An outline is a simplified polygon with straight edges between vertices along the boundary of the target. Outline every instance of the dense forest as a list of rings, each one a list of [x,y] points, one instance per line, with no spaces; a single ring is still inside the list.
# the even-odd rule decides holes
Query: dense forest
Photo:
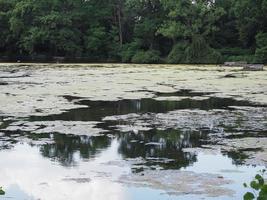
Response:
[[[96,62],[122,62],[145,63],[221,63],[225,61],[243,61],[259,63],[267,63],[267,0],[0,0],[0,57],[1,61],[8,60],[46,61],[58,58],[63,58],[67,61]]]

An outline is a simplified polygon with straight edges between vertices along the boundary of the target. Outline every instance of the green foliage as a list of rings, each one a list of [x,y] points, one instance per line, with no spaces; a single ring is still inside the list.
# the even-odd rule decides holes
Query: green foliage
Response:
[[[239,30],[239,38],[245,48],[253,45],[255,45],[255,36],[261,31],[263,27],[266,27],[267,23],[266,21],[267,15],[265,4],[266,6],[266,0],[237,0],[235,4],[234,5],[234,12],[237,19],[236,21],[238,32]]]
[[[250,49],[246,49],[238,47],[226,47],[222,48],[219,50],[222,55],[230,55],[234,56],[247,55],[253,54],[253,51]]]
[[[249,192],[247,192],[244,196],[244,200],[251,200],[255,199],[255,197],[253,193]]]
[[[249,187],[245,182],[243,187],[250,188],[254,191],[252,192],[248,192],[244,195],[243,199],[246,200],[266,200],[267,198],[267,185],[264,180],[263,176],[265,172],[265,170],[263,170],[261,174],[257,174],[254,179],[254,180],[250,182]]]
[[[134,63],[146,63],[144,64],[156,63],[160,62],[160,53],[159,51],[151,50],[145,51],[141,50],[139,51],[133,56],[132,61]]]
[[[204,63],[202,64],[211,63],[219,63],[222,59],[221,54],[214,49],[211,48],[206,42],[203,37],[199,36],[194,36],[193,39],[192,43],[187,48],[185,52],[186,58],[186,62],[189,63]]]
[[[167,63],[174,64],[181,63],[185,63],[185,50],[188,45],[189,44],[185,43],[181,42],[183,43],[178,43],[175,45],[173,47],[167,58]]]
[[[224,57],[223,60],[228,60],[226,61],[233,62],[244,61],[248,63],[254,63],[255,57],[253,54],[251,55],[245,55],[229,56],[229,55]]]
[[[2,188],[1,186],[0,188],[0,195],[5,195],[5,192]]]
[[[192,63],[217,63],[221,61],[220,53],[210,47],[209,43],[210,37],[213,33],[217,30],[216,23],[221,17],[224,13],[223,9],[219,7],[215,7],[210,1],[196,1],[194,4],[189,1],[177,1],[179,2],[164,0],[163,5],[168,14],[168,19],[162,25],[159,29],[158,33],[173,40],[174,42],[174,46],[168,57],[168,62],[173,63],[183,62]],[[186,41],[187,45],[180,45],[179,43],[185,44]],[[185,49],[185,57],[182,52]],[[177,59],[174,55],[178,55]]]
[[[260,63],[267,63],[267,33],[265,33],[261,32],[256,35],[256,40],[257,48],[255,54],[255,60],[253,61]]]
[[[85,49],[88,51],[86,52],[92,54],[90,55],[98,56],[98,55],[100,56],[104,54],[105,54],[106,45],[108,40],[109,39],[104,27],[99,27],[93,27],[89,29],[84,37],[85,41]]]
[[[139,49],[140,47],[140,45],[138,41],[133,42],[128,44],[123,45],[123,47],[121,53],[122,62],[131,62],[131,61],[133,57]]]
[[[251,49],[245,49],[238,47],[226,47],[228,48],[223,48],[219,50],[223,58],[223,60],[230,62],[246,61],[248,63],[253,63],[254,61],[255,56],[254,55],[254,51]]]
[[[100,61],[145,62],[190,63],[215,63],[240,59],[250,62],[258,62],[267,63],[267,38],[267,0],[218,0],[214,1],[206,0],[198,0],[194,1],[184,0],[94,0],[87,1],[81,0],[68,0],[64,1],[54,0],[0,0],[0,55],[4,57],[26,57],[31,59],[36,58],[51,58],[55,56],[77,59],[84,58],[89,61]]]

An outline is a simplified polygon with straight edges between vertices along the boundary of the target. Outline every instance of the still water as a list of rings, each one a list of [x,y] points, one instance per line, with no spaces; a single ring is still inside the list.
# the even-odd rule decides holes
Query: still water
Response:
[[[205,145],[215,145],[217,141],[211,140],[211,135],[218,132],[218,127],[201,127],[193,129],[172,127],[159,129],[151,116],[176,110],[195,110],[199,111],[224,110],[231,112],[232,106],[249,107],[264,107],[244,101],[239,101],[229,98],[210,97],[211,93],[195,93],[186,90],[182,90],[175,93],[165,94],[157,93],[157,97],[188,97],[178,101],[166,100],[157,100],[150,98],[129,100],[107,101],[91,101],[73,96],[63,96],[68,100],[87,107],[72,109],[60,114],[45,116],[33,116],[26,118],[13,119],[3,118],[0,134],[0,183],[7,194],[0,199],[59,199],[126,200],[157,199],[161,200],[174,199],[241,199],[247,189],[243,188],[243,183],[251,181],[255,174],[264,167],[257,165],[246,165],[242,160],[248,158],[239,151],[230,152],[218,151],[201,151],[197,153],[183,150],[196,148],[205,149]],[[143,176],[148,171],[156,171],[160,177],[163,171],[168,172],[174,172],[185,173],[189,172],[193,174],[208,174],[207,183],[211,174],[218,178],[218,185],[221,184],[219,179],[231,180],[222,186],[223,190],[218,192],[207,189],[199,177],[189,183],[185,181],[183,189],[177,191],[154,183],[142,184],[131,181],[131,173]],[[101,134],[91,135],[77,134],[78,129],[72,134],[66,134],[51,130],[37,133],[28,125],[29,130],[17,128],[7,129],[15,121],[33,122],[70,122],[74,127],[76,122],[97,122],[96,129],[103,130]],[[147,119],[139,123],[150,127],[147,129],[138,129],[129,119],[119,120],[103,120],[107,117],[126,116],[133,113],[140,115],[148,115]],[[255,135],[266,135],[266,129],[256,131]],[[241,130],[241,138],[249,134],[250,130]],[[35,130],[42,130],[46,125],[40,125]],[[194,99],[195,96],[207,98]],[[127,182],[123,177],[130,177]],[[228,132],[227,126],[223,131]],[[178,180],[180,176],[172,178]],[[140,120],[137,116],[135,122]]]

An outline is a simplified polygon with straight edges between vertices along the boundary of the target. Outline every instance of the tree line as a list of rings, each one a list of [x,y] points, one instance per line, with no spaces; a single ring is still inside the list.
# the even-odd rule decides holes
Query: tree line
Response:
[[[258,63],[267,63],[267,0],[0,0],[0,60],[49,60],[55,57],[63,57],[67,60],[94,62],[122,62],[145,63],[221,63],[225,61],[244,61]]]

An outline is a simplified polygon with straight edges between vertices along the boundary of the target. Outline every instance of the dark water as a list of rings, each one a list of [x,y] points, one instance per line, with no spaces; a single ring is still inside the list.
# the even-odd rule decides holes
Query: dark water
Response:
[[[234,99],[230,98],[226,98],[210,97],[204,100],[196,100],[189,98],[183,99],[179,101],[170,101],[168,100],[160,101],[153,99],[143,99],[135,100],[125,99],[117,101],[96,101],[84,100],[77,97],[69,96],[63,96],[70,101],[79,100],[76,104],[89,106],[86,108],[81,108],[70,110],[66,112],[60,114],[43,117],[31,117],[29,121],[51,121],[55,120],[76,121],[99,121],[106,116],[121,115],[132,113],[165,113],[169,111],[177,110],[182,109],[199,109],[203,110],[222,109],[228,109],[230,110],[229,106],[251,106],[255,107],[264,105],[256,105],[251,103],[247,101],[238,101]],[[194,97],[196,94],[198,98],[207,94],[205,93],[191,93],[185,89],[185,91],[173,93],[158,93],[157,92],[158,96],[164,97],[177,96]]]

